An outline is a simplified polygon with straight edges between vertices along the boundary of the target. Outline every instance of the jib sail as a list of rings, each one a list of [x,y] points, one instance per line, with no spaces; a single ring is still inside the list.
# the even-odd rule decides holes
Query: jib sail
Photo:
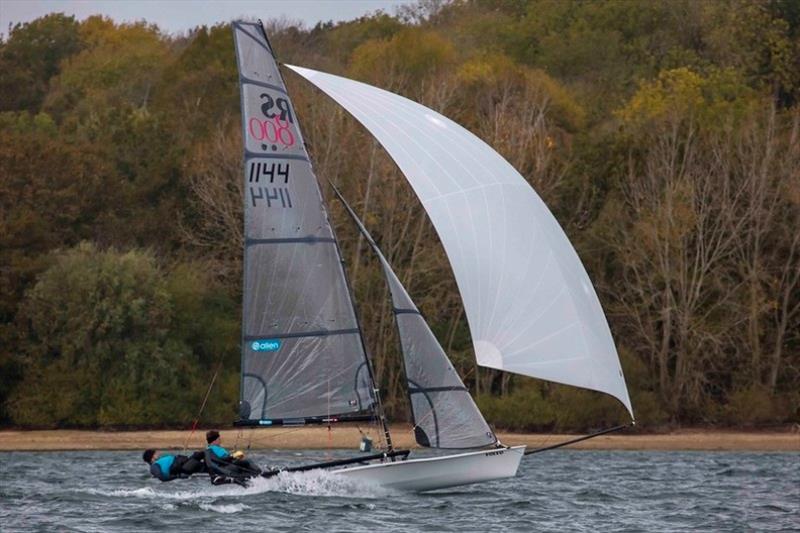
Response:
[[[409,397],[413,416],[415,437],[419,445],[438,448],[476,448],[494,444],[497,440],[432,331],[364,225],[339,192],[333,188],[343,205],[379,258],[389,287],[404,360]]]

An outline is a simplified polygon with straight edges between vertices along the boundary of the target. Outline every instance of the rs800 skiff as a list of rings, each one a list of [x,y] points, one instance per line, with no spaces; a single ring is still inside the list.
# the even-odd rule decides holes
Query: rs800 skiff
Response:
[[[372,419],[380,423],[387,448],[383,453],[265,472],[264,477],[320,469],[356,480],[402,490],[430,490],[515,476],[526,447],[503,447],[481,413],[450,360],[381,249],[338,190],[333,190],[378,258],[388,287],[402,353],[414,435],[419,446],[455,451],[447,456],[409,458],[407,451],[395,451],[338,242],[271,44],[261,23],[233,22],[241,94],[244,148],[244,274],[239,426],[325,424]],[[428,214],[450,262],[463,301],[478,365],[602,392],[618,399],[633,419],[633,412],[619,359],[604,313],[584,267],[560,226],[528,182],[499,154],[467,130],[437,112],[398,95],[355,81],[305,68],[286,65],[345,108],[376,138],[401,170]]]

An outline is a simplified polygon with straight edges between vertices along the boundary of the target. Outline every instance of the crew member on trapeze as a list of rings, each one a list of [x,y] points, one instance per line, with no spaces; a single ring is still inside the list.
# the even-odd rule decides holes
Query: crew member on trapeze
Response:
[[[150,474],[163,482],[181,478],[187,478],[194,474],[207,472],[204,460],[204,451],[193,452],[191,456],[166,454],[160,454],[156,449],[146,449],[143,454],[143,460],[150,465]]]
[[[238,451],[231,453],[221,446],[221,436],[217,430],[211,430],[206,433],[206,438],[208,445],[205,454],[205,461],[208,466],[212,484],[217,485],[231,483],[243,484],[242,480],[260,475],[262,470],[255,463],[245,458],[244,452]]]

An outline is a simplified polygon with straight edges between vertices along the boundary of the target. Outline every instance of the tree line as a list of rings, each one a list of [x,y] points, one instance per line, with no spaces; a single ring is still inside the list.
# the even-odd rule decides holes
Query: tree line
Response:
[[[763,425],[791,421],[800,402],[800,3],[789,0],[718,0],[714,2],[621,0],[615,2],[477,0],[446,2],[424,1],[391,14],[377,12],[356,20],[305,27],[287,19],[266,22],[278,59],[354,78],[409,96],[466,126],[506,157],[537,190],[564,227],[590,274],[610,322],[640,424],[651,427],[672,424]],[[227,422],[235,418],[238,390],[242,240],[242,154],[238,83],[231,31],[226,23],[172,36],[147,23],[118,24],[96,15],[81,22],[60,13],[14,26],[0,48],[0,422],[25,426],[175,426],[193,419],[214,376],[206,421]],[[599,394],[476,367],[464,313],[446,256],[416,197],[386,154],[352,118],[296,76],[284,74],[319,178],[334,181],[369,227],[489,419],[501,428],[580,430],[626,419],[623,408]],[[329,201],[387,410],[395,420],[409,417],[402,365],[385,282],[375,258],[339,206]]]

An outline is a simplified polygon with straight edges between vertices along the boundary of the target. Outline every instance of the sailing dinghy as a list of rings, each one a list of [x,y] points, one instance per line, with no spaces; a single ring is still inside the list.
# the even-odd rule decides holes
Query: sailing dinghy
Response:
[[[265,472],[262,476],[324,468],[338,475],[394,489],[424,491],[515,476],[526,446],[504,447],[486,422],[435,336],[370,234],[339,193],[335,191],[379,259],[389,288],[402,350],[416,441],[424,447],[459,451],[447,456],[411,458],[408,450],[394,450],[337,240],[287,91],[262,23],[233,22],[241,94],[244,148],[245,231],[240,416],[236,426],[257,427],[378,421],[384,430],[386,449],[382,453]],[[468,320],[478,365],[602,392],[617,398],[634,417],[616,349],[596,293],[573,247],[549,210],[523,177],[493,149],[465,129],[436,112],[400,96],[366,84],[301,67],[285,65],[330,96],[363,124],[388,152],[408,180],[435,227],[453,269]]]

